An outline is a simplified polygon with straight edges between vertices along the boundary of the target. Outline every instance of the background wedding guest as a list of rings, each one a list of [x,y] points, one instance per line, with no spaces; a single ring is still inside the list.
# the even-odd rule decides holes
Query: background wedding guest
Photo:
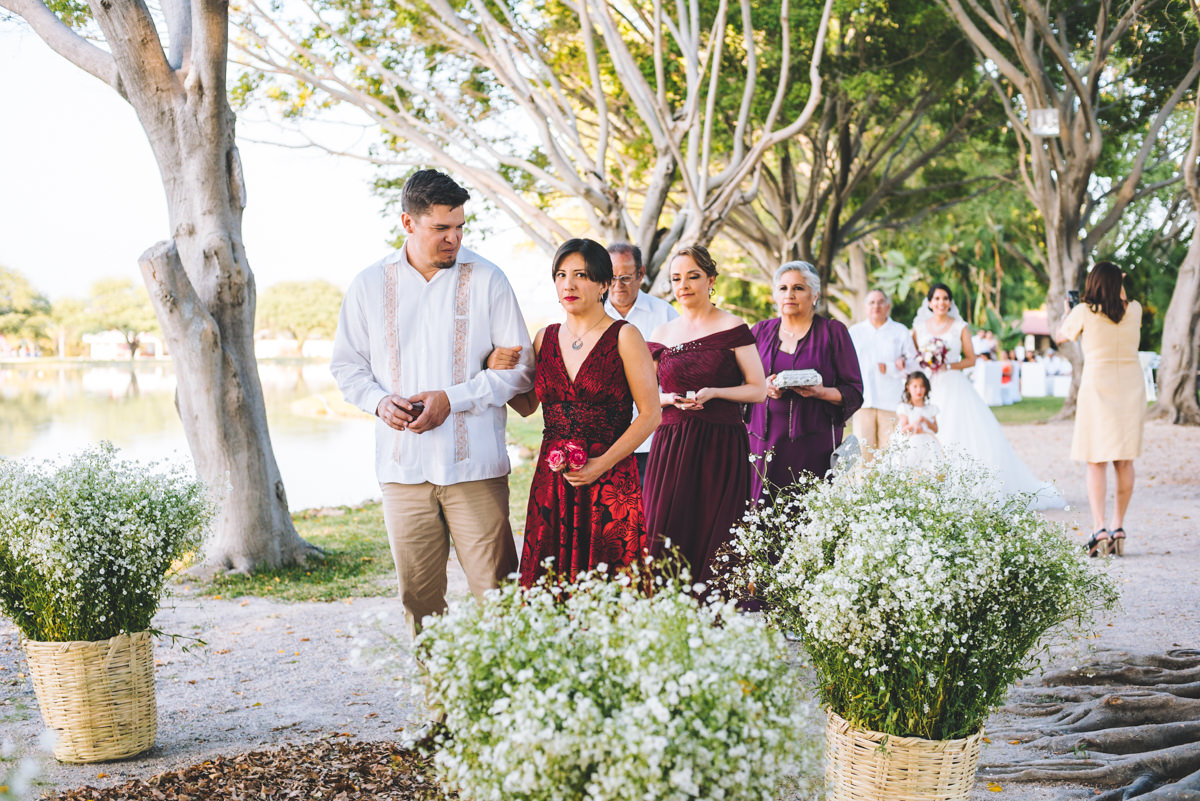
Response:
[[[606,315],[604,302],[614,275],[609,255],[600,244],[588,239],[569,239],[558,250],[551,265],[555,289],[566,315],[564,323],[547,326],[535,337],[536,371],[534,391],[512,404],[525,416],[543,404],[544,434],[530,492],[520,573],[521,585],[530,586],[549,569],[568,579],[604,563],[615,570],[632,564],[641,553],[645,532],[642,502],[633,451],[657,425],[661,414],[654,364],[638,328]],[[630,420],[634,402],[640,412],[631,425]]]
[[[604,308],[607,314],[616,319],[623,319],[635,326],[647,341],[658,327],[678,317],[679,313],[667,301],[640,290],[645,274],[640,247],[626,243],[613,243],[607,249],[612,261],[613,282]],[[640,475],[644,481],[647,460],[653,438],[649,437],[634,450]]]
[[[896,410],[901,398],[909,365],[907,360],[915,358],[915,349],[906,326],[890,318],[891,303],[881,290],[875,289],[868,293],[865,304],[866,319],[849,327],[849,334],[857,354],[862,382],[862,406],[851,418],[855,436],[869,449],[864,455],[864,459],[870,459],[872,451],[888,446],[896,421]]]
[[[757,457],[752,472],[752,499],[758,500],[766,482],[777,488],[791,484],[805,472],[824,478],[829,469],[832,452],[842,442],[845,420],[859,409],[863,398],[863,381],[855,348],[845,325],[815,313],[820,296],[820,278],[811,264],[800,260],[783,264],[774,275],[774,298],[780,316],[757,323],[752,329],[756,349],[767,376],[767,401],[749,408],[746,418],[752,451]],[[784,370],[816,369],[822,380],[820,385],[784,388],[775,385],[776,376]],[[893,415],[899,400],[901,385],[892,406]]]
[[[1134,459],[1141,454],[1146,398],[1138,351],[1142,310],[1138,301],[1128,301],[1123,282],[1124,274],[1114,262],[1097,262],[1088,275],[1082,302],[1069,310],[1055,339],[1060,343],[1082,337],[1083,367],[1078,396],[1070,458],[1086,463],[1088,496],[1094,531],[1087,545],[1089,554],[1124,553],[1125,531],[1122,524],[1134,489]],[[1116,481],[1114,512],[1105,526],[1107,464],[1112,462]]]
[[[743,515],[751,489],[747,434],[741,418],[741,404],[758,404],[765,396],[765,379],[750,330],[741,319],[716,307],[711,301],[718,267],[704,246],[691,246],[678,250],[668,264],[671,287],[682,316],[657,328],[649,345],[657,364],[663,418],[655,434],[648,461],[645,488],[647,519],[647,547],[654,556],[663,553],[668,539],[690,566],[693,579],[704,581],[711,575],[713,556],[731,537],[730,528]]]
[[[401,248],[359,274],[351,284],[341,309],[330,369],[347,401],[377,417],[375,459],[385,521],[396,569],[400,596],[412,633],[419,631],[423,617],[445,611],[446,573],[451,541],[473,594],[479,599],[518,566],[509,519],[508,460],[505,438],[506,402],[530,388],[534,374],[528,332],[510,284],[497,266],[461,246],[468,193],[448,176],[432,169],[415,172],[403,185],[401,222],[407,235]],[[526,357],[508,372],[484,369],[484,361],[498,342],[524,344]]]

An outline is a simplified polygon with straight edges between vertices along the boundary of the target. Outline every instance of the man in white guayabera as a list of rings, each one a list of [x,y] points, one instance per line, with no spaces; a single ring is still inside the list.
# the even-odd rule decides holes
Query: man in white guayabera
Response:
[[[376,471],[382,492],[384,517],[398,578],[399,594],[414,636],[427,615],[441,614],[446,609],[447,565],[451,540],[472,592],[478,599],[518,567],[509,517],[507,477],[510,467],[505,444],[506,402],[531,388],[534,370],[529,335],[513,290],[499,267],[461,246],[468,192],[443,173],[426,169],[412,175],[403,187],[401,221],[407,236],[401,248],[359,274],[350,286],[341,309],[331,369],[347,401],[376,416]],[[523,345],[515,370],[490,370],[483,367],[496,342]]]
[[[850,327],[849,332],[856,351],[863,380],[863,405],[852,417],[854,435],[865,445],[873,449],[885,448],[889,444],[894,428],[897,408],[900,403],[906,377],[906,367],[912,359],[915,366],[915,348],[908,330],[904,325],[889,318],[891,306],[888,298],[880,289],[870,290],[866,298],[866,319]]]
[[[666,301],[648,294],[640,289],[646,274],[640,248],[629,243],[613,243],[607,249],[612,261],[613,280],[605,306],[606,313],[615,318],[628,320],[649,342],[651,334],[658,326],[679,316],[678,312]],[[634,454],[643,485],[645,480],[645,469],[652,437],[649,437],[635,449]]]

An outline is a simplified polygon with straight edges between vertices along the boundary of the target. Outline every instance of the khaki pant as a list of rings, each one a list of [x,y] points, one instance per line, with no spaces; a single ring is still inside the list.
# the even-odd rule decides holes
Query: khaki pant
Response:
[[[893,434],[896,421],[895,411],[864,407],[854,414],[852,418],[853,432],[863,446],[867,446],[872,450],[878,450],[887,447]],[[864,460],[870,460],[872,454],[868,451],[864,451]]]
[[[427,483],[413,484],[381,483],[384,517],[397,574],[399,593],[412,635],[418,634],[425,616],[441,614],[446,610],[447,564],[451,542],[466,576],[471,592],[480,600],[486,590],[496,588],[505,577],[517,569],[518,561],[509,519],[507,476],[443,486]]]

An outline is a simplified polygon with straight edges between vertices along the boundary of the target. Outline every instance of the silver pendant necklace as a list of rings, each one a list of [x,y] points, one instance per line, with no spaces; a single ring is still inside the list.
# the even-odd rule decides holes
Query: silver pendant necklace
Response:
[[[585,336],[605,319],[605,316],[601,316],[601,318],[595,323],[578,336],[574,336],[573,333],[569,327],[564,322],[564,327],[567,327],[568,333],[573,335],[574,337],[570,344],[571,349],[577,351],[583,347],[583,340]]]

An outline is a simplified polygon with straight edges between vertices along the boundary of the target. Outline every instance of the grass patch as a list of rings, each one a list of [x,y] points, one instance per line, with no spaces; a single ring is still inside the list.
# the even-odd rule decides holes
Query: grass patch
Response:
[[[523,535],[531,484],[541,443],[543,427],[543,419],[540,408],[528,418],[522,418],[510,410],[506,432],[508,442],[517,446],[518,461],[514,461],[513,468],[509,478],[510,502],[510,518],[513,530],[516,535]]]
[[[1005,406],[992,407],[992,411],[1001,424],[1022,424],[1043,422],[1049,419],[1061,411],[1065,399],[1060,397],[1032,397],[1023,399],[1018,403]]]
[[[301,538],[326,550],[325,560],[310,560],[305,566],[259,571],[252,575],[220,575],[204,587],[204,593],[228,597],[249,595],[284,601],[330,601],[344,598],[393,595],[396,591],[394,570],[380,504],[375,502],[357,508],[345,507],[327,510],[305,510],[292,515]]]
[[[254,596],[283,601],[331,601],[352,597],[388,596],[396,593],[395,574],[380,503],[375,502],[359,507],[344,507],[322,510],[303,510],[292,515],[301,538],[326,550],[324,561],[312,560],[302,567],[260,571],[252,575],[220,575],[200,589],[206,594],[227,597]],[[522,418],[510,412],[507,428],[508,441],[517,446],[518,454],[510,478],[510,519],[515,534],[523,533],[530,487],[542,434],[541,410],[528,418]]]

